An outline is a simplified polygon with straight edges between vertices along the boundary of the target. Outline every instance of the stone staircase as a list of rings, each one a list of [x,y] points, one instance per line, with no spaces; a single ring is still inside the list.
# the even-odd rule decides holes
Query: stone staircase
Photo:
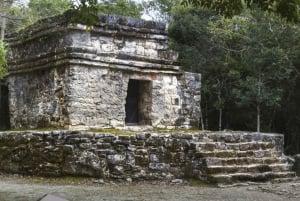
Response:
[[[249,133],[239,134],[232,132],[230,133],[213,133],[204,135],[201,141],[196,144],[196,158],[201,159],[202,168],[201,171],[205,175],[208,182],[219,183],[227,183],[251,181],[256,182],[260,182],[267,181],[279,178],[289,178],[295,176],[295,172],[291,172],[292,166],[283,155],[283,135],[277,134],[267,134]]]

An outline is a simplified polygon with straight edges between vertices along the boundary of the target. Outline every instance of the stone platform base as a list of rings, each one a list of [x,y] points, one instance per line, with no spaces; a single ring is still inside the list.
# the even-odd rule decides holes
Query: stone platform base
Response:
[[[266,181],[277,178],[295,177],[295,173],[291,171],[291,164],[288,163],[283,154],[283,134],[274,134],[239,132],[198,132],[188,133],[188,131],[167,133],[152,133],[148,132],[115,134],[80,131],[58,130],[56,131],[42,131],[0,132],[0,171],[33,175],[50,176],[87,176],[111,179],[121,179],[146,180],[150,179],[169,180],[177,178],[194,178],[209,182],[226,183],[246,181]]]

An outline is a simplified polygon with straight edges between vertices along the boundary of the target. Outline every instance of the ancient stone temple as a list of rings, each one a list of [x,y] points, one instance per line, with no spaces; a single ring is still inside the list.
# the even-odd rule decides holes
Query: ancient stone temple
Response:
[[[72,21],[74,13],[68,12],[62,15],[42,20],[26,29],[8,37],[10,51],[8,56],[9,70],[8,82],[9,94],[10,123],[12,128],[61,127],[72,129],[107,127],[121,127],[133,125],[144,125],[161,128],[183,128],[198,127],[200,104],[200,75],[181,71],[176,54],[169,50],[167,43],[167,35],[164,24],[112,15],[98,15],[98,21],[92,27]]]
[[[100,15],[93,26],[88,26],[78,22],[71,11],[62,15],[42,20],[26,29],[9,36],[9,52],[8,56],[9,70],[5,83],[0,83],[0,130],[2,121],[9,112],[11,128],[25,128],[26,131],[8,131],[0,132],[0,171],[33,175],[56,176],[86,176],[109,179],[137,180],[166,180],[192,178],[207,182],[228,183],[250,181],[265,181],[293,177],[295,176],[288,159],[283,154],[284,135],[275,134],[240,132],[222,132],[166,130],[136,131],[133,125],[144,128],[183,128],[198,127],[200,112],[200,75],[181,71],[175,54],[168,49],[167,36],[164,24],[110,15]],[[120,130],[117,135],[104,130],[85,130],[83,129],[108,127],[127,128],[134,128],[129,131]],[[69,129],[31,130],[26,129],[39,127],[64,127]],[[9,103],[9,111],[2,108]]]

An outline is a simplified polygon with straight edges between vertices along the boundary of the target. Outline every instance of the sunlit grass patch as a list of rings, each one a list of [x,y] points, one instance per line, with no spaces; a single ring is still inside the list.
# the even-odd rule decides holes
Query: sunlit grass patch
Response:
[[[118,129],[112,128],[100,128],[98,129],[90,129],[91,132],[96,133],[107,133],[117,135],[134,135],[136,132],[125,130]]]

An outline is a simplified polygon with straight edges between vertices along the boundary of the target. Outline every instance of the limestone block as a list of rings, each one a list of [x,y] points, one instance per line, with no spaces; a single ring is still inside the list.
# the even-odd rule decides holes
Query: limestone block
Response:
[[[159,159],[157,155],[155,154],[150,154],[150,155],[149,159],[150,157],[150,162],[155,163],[159,162]]]
[[[91,42],[90,37],[90,32],[78,33],[79,32],[75,33],[74,33],[70,36],[73,44],[74,46],[78,45],[79,46],[83,45],[84,46],[90,46]]]
[[[261,158],[265,156],[265,151],[257,151],[256,150],[255,155],[257,158]]]
[[[148,155],[135,155],[135,164],[139,166],[147,166],[149,162],[149,158]]]
[[[114,38],[110,36],[96,35],[97,36],[97,40],[99,40],[101,44],[112,43],[113,43]]]
[[[163,79],[164,84],[167,85],[172,83],[172,77],[168,76],[164,76]]]
[[[99,40],[97,39],[99,38],[92,38],[91,41],[91,45],[99,51],[97,52],[101,52],[100,49],[101,45],[99,44],[101,44]]]
[[[109,155],[107,156],[107,160],[109,164],[115,164],[113,165],[118,164],[124,163],[126,158],[125,155],[120,154],[116,154],[114,155]]]
[[[109,53],[115,52],[116,51],[116,47],[112,44],[101,44],[100,48],[101,46],[101,51]]]
[[[150,57],[154,58],[158,56],[158,52],[156,50],[150,49],[144,49],[144,56],[149,57]]]
[[[131,40],[126,40],[125,43],[125,47],[130,48],[135,48],[137,44],[137,41],[132,40],[130,41]]]
[[[157,43],[156,45],[156,49],[159,50],[164,50],[168,49],[168,45],[163,43]]]
[[[156,49],[157,45],[158,44],[154,41],[146,41],[144,45],[145,48],[150,49],[154,49],[152,50]]]
[[[142,46],[136,46],[135,54],[143,56],[145,56],[145,48]]]
[[[137,149],[135,153],[138,155],[148,155],[148,150],[146,149]]]
[[[165,163],[149,163],[149,169],[153,170],[162,171],[168,171],[168,170],[170,167],[170,165]]]

